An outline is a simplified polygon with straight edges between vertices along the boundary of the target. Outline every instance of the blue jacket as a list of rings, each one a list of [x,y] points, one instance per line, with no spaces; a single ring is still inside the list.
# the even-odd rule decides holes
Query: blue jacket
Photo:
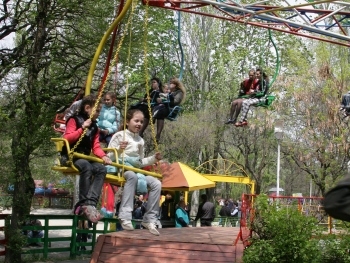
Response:
[[[120,113],[118,109],[114,106],[108,107],[105,105],[103,105],[99,116],[97,122],[98,127],[101,129],[106,129],[108,130],[108,134],[113,134],[117,131],[120,124]]]
[[[177,227],[181,228],[182,226],[180,222],[179,223],[179,218],[182,218],[187,225],[189,224],[189,218],[188,214],[183,208],[179,207],[176,209],[175,218],[175,227]]]

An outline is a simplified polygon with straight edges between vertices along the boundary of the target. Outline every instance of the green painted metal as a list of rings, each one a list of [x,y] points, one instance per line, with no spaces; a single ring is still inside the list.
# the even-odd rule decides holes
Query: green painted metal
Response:
[[[120,219],[114,218],[104,218],[99,223],[103,223],[103,230],[97,230],[96,228],[97,224],[93,224],[93,229],[77,229],[78,221],[81,220],[86,220],[84,217],[75,215],[30,215],[27,219],[34,219],[43,220],[44,224],[41,226],[23,226],[21,230],[43,230],[44,234],[43,238],[28,238],[27,243],[41,243],[43,247],[26,247],[22,248],[22,254],[42,254],[44,259],[49,258],[49,254],[55,252],[69,252],[72,259],[76,258],[77,255],[86,254],[92,254],[94,248],[97,240],[97,234],[104,234],[115,231],[110,231],[109,228],[110,223],[118,223]],[[70,234],[68,236],[56,237],[49,237],[50,231],[53,230],[70,230]],[[50,220],[72,220],[72,225],[62,226],[50,226]],[[79,233],[92,234],[92,239],[88,242],[77,242],[76,237]],[[4,220],[5,229],[10,224],[11,216],[10,214],[1,214],[0,220]],[[69,241],[69,246],[65,247],[54,247],[54,242],[61,242],[64,241]],[[84,251],[78,251],[78,247],[85,246],[88,248]],[[5,231],[5,237],[3,241],[6,245],[7,236]]]
[[[276,56],[276,65],[274,74],[272,79],[270,83],[269,84],[269,88],[271,91],[271,88],[277,77],[279,73],[280,67],[280,59],[278,49],[276,44],[272,36],[271,30],[270,29],[268,30],[269,34],[269,39],[273,45],[275,50]]]

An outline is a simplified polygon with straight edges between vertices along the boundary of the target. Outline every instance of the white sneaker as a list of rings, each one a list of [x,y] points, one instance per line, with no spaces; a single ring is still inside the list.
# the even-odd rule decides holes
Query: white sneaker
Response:
[[[157,219],[156,223],[155,223],[158,229],[162,228],[162,225],[159,219],[158,221]]]
[[[129,220],[125,220],[121,219],[121,225],[124,230],[133,231],[134,229],[132,222]]]
[[[159,232],[157,231],[155,223],[151,223],[141,222],[141,225],[149,230],[151,234],[156,235],[158,236],[159,234]]]

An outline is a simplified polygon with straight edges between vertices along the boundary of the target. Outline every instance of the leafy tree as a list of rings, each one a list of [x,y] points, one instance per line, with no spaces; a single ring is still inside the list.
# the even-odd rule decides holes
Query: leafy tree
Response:
[[[6,85],[1,94],[8,99],[1,104],[1,112],[5,112],[9,118],[5,125],[12,132],[7,134],[11,139],[11,148],[12,162],[8,168],[13,179],[14,188],[11,224],[7,231],[9,249],[4,262],[21,262],[20,248],[23,244],[24,240],[20,232],[19,227],[30,212],[31,201],[35,188],[33,178],[32,162],[35,157],[42,157],[39,153],[44,153],[51,135],[51,121],[55,110],[59,106],[68,102],[71,98],[65,96],[75,90],[73,84],[82,83],[82,76],[86,74],[93,52],[91,52],[96,46],[107,25],[106,17],[111,17],[113,8],[103,1],[67,1],[53,2],[49,0],[40,0],[31,2],[19,1],[4,1],[4,15],[0,25],[2,34],[1,38],[12,33],[16,33],[16,40],[13,48],[0,50],[3,66],[0,73],[0,78]]]
[[[331,186],[340,178],[347,173],[347,164],[349,160],[349,143],[346,129],[347,129],[346,123],[342,122],[338,112],[341,95],[347,91],[348,82],[345,72],[349,71],[347,61],[343,58],[345,50],[340,47],[336,47],[327,44],[319,43],[315,47],[315,59],[307,58],[295,60],[295,68],[290,70],[289,76],[284,76],[284,87],[286,92],[280,105],[285,109],[284,115],[285,115],[287,135],[288,139],[284,144],[283,150],[285,155],[296,164],[299,168],[310,176],[322,195]],[[310,63],[311,61],[312,69],[310,69]],[[304,70],[308,70],[307,75]]]

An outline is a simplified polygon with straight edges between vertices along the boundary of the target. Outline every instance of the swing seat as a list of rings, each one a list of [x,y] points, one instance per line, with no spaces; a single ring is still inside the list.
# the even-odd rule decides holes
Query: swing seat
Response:
[[[58,155],[57,159],[55,161],[55,165],[50,169],[61,172],[66,175],[68,174],[73,175],[77,175],[80,173],[79,172],[75,167],[71,166],[64,166],[61,162],[61,155],[63,147],[64,147],[65,145],[70,152],[70,146],[67,140],[63,138],[51,138],[51,141],[53,141],[56,147],[56,151]]]
[[[107,173],[104,182],[109,183],[120,186],[124,184],[125,180],[121,173],[122,170],[130,170],[136,173],[141,173],[146,175],[150,175],[157,178],[162,178],[162,175],[157,173],[148,171],[142,170],[138,168],[128,166],[118,163],[118,154],[116,149],[112,148],[101,148],[106,152],[113,152],[117,160],[110,165],[112,165],[118,168],[116,173]],[[58,157],[57,158],[54,165],[51,169],[62,173],[65,175],[78,175],[79,173],[78,169],[72,164],[64,165],[61,162],[61,155],[63,146],[67,146],[67,151],[70,152],[70,146],[67,140],[63,138],[50,138],[55,144]],[[84,159],[95,162],[103,163],[103,161],[92,154],[90,155],[86,155],[74,152],[72,157]]]
[[[170,112],[168,116],[167,115],[167,119],[171,121],[175,121],[177,118],[179,114],[182,110],[182,107],[178,106],[173,107],[175,108],[170,108]]]
[[[258,107],[261,106],[259,107],[264,107],[266,108],[270,106],[275,99],[275,96],[271,95],[267,95],[265,98],[265,100],[263,100],[256,105],[254,106]]]
[[[68,152],[70,152],[70,146],[67,140],[63,138],[51,138],[51,141],[53,141],[56,147],[56,151],[58,155],[57,159],[55,160],[55,164],[51,168],[52,170],[60,172],[64,174],[65,175],[79,175],[79,172],[77,168],[72,164],[67,165],[63,165],[61,162],[61,155],[63,147],[64,146],[66,146]],[[119,175],[121,174],[118,173],[114,174],[107,174],[105,180],[106,183],[109,183],[117,185],[122,185],[125,181],[124,177],[123,177]],[[106,152],[114,152],[115,156],[117,157],[118,155],[116,149],[108,148],[104,148],[102,149]],[[89,155],[91,156],[85,156],[88,158],[92,158],[99,159],[93,155]],[[118,158],[115,159],[118,160]]]
[[[137,109],[142,105],[146,106],[149,105],[145,102],[136,102],[138,103],[131,104],[130,109]],[[150,103],[151,107],[152,107],[158,104],[156,103],[152,102]]]

